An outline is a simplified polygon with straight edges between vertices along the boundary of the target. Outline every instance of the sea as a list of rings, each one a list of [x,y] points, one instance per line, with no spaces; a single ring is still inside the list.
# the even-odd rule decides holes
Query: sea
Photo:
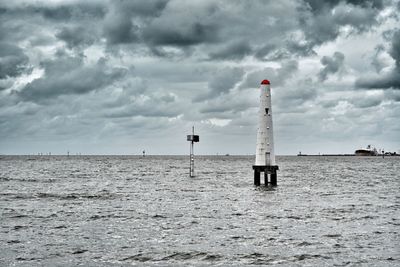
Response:
[[[278,156],[278,187],[254,186],[252,165],[255,156],[195,156],[195,177],[189,177],[189,156],[5,156],[0,158],[0,266],[255,266],[400,266],[400,157],[378,157]]]

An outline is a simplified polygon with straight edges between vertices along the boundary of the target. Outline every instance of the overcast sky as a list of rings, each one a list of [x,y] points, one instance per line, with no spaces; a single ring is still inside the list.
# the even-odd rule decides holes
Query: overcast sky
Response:
[[[148,154],[188,154],[189,146],[186,137],[194,124],[201,141],[194,147],[197,154],[255,154],[257,114],[260,81],[270,79],[272,93],[275,146],[276,154],[319,153],[350,153],[369,144],[390,151],[400,151],[400,3],[394,0],[356,0],[340,1],[298,0],[262,1],[216,0],[98,1],[40,1],[0,0],[0,154],[74,153],[91,154],[140,154],[144,148]]]

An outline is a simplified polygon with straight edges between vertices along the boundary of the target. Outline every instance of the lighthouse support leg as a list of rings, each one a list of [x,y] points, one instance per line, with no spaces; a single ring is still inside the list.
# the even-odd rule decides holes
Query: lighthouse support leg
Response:
[[[260,173],[259,171],[255,169],[254,172],[254,185],[259,186],[260,184]]]
[[[268,184],[268,172],[266,171],[264,171],[264,181],[266,187]]]
[[[273,186],[277,186],[277,175],[276,171],[273,171],[271,174],[271,185]]]

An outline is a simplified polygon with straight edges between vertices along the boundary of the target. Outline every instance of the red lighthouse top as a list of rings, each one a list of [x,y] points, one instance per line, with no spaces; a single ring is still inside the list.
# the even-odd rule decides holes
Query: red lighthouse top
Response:
[[[268,84],[269,86],[270,82],[269,80],[264,80],[260,83],[263,84]]]

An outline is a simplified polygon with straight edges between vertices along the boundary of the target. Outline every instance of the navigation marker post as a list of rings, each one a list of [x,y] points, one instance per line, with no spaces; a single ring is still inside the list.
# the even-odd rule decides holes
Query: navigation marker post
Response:
[[[194,142],[199,142],[199,135],[194,135],[194,125],[192,128],[192,135],[187,135],[187,141],[188,141],[192,142],[190,144],[190,177],[194,177]]]

